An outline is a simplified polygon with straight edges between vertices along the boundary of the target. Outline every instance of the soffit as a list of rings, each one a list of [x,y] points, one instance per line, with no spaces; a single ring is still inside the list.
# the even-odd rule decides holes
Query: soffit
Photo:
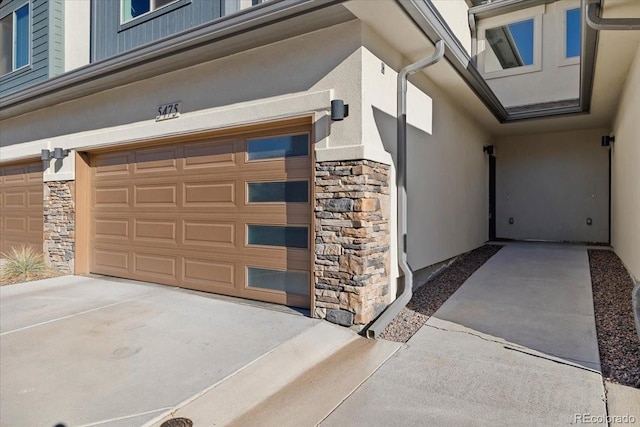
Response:
[[[395,1],[380,1],[374,2],[359,0],[353,0],[344,4],[356,17],[366,24],[383,39],[402,57],[402,62],[389,64],[398,69],[431,55],[435,49],[434,45],[425,35],[410,19]],[[420,72],[424,74],[447,94],[451,101],[492,132],[497,131],[499,123],[482,101],[473,91],[446,58],[438,63]]]
[[[611,128],[631,64],[635,56],[640,40],[640,31],[599,31],[593,90],[590,113],[528,121],[517,123],[508,123],[501,126],[496,133],[501,136],[575,130],[580,129]],[[640,3],[636,0],[604,0],[602,18],[625,18],[640,17]]]

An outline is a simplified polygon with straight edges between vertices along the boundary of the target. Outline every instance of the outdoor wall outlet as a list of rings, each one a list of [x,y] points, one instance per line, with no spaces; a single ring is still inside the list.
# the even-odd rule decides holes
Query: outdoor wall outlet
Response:
[[[592,218],[588,217],[586,220],[586,224],[589,226],[591,226],[593,221],[592,222]]]
[[[510,225],[514,224],[514,218],[512,217],[510,217],[508,221]]]

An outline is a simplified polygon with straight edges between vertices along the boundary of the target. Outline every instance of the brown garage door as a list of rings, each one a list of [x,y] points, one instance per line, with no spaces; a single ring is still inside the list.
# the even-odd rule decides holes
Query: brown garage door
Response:
[[[123,151],[99,153],[92,156],[92,221],[90,270],[95,273],[148,281],[302,307],[309,307],[311,230],[311,155],[308,128],[298,128],[276,133],[258,133],[211,139],[178,142]]]
[[[25,245],[31,245],[41,252],[43,247],[43,183],[42,162],[24,163],[0,166],[0,252],[7,252],[10,248]]]

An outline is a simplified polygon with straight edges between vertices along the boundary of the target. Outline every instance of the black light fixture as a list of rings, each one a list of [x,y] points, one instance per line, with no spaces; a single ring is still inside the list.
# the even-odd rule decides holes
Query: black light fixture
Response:
[[[349,105],[344,103],[343,99],[336,99],[331,101],[331,121],[340,121],[349,116]]]
[[[611,143],[614,143],[615,141],[615,136],[611,136],[607,135],[601,137],[601,144],[603,147],[607,147],[611,145]]]
[[[51,155],[52,155],[51,151],[47,149],[42,149],[41,152],[41,160],[44,161],[48,161],[51,159]]]
[[[488,146],[483,146],[483,152],[489,155],[493,155],[494,153],[494,146],[492,145],[486,145]]]

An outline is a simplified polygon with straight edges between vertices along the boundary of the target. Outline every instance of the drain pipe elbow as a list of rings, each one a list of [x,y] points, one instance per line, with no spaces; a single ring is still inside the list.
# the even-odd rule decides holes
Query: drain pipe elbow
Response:
[[[396,164],[397,210],[397,229],[398,265],[403,274],[402,291],[397,297],[369,327],[366,332],[367,338],[376,338],[406,305],[412,297],[413,273],[407,261],[407,167],[406,107],[407,81],[409,75],[426,68],[438,62],[443,58],[445,50],[444,41],[440,40],[435,44],[436,49],[433,55],[409,65],[400,71],[397,78],[397,151]]]
[[[598,16],[598,13],[601,7],[596,3],[592,3],[585,6],[585,18],[588,25],[595,30],[601,31],[602,30],[640,30],[640,18],[609,18],[605,19]],[[583,0],[583,5],[587,1]]]

